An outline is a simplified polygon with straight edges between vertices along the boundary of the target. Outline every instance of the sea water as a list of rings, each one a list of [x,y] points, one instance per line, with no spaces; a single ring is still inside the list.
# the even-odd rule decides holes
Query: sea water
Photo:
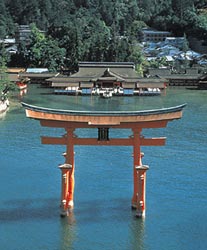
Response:
[[[147,176],[146,201],[147,207],[145,219],[137,219],[131,208],[131,201],[133,189],[133,163],[131,147],[83,146],[75,146],[75,204],[74,211],[66,218],[60,218],[59,212],[61,181],[61,175],[57,165],[64,163],[62,154],[65,150],[64,146],[50,145],[41,145],[40,136],[44,135],[63,136],[64,130],[41,127],[38,121],[32,120],[25,117],[25,112],[21,105],[12,105],[6,115],[0,119],[0,249],[5,250],[148,250],[207,250],[207,244],[207,141],[207,91],[193,90],[182,88],[171,88],[167,90],[165,95],[150,97],[113,97],[109,99],[87,96],[71,96],[51,95],[51,90],[42,88],[37,85],[30,85],[26,95],[19,100],[35,105],[55,108],[85,110],[138,110],[168,107],[187,103],[182,119],[169,122],[167,128],[143,130],[143,135],[147,137],[167,136],[166,146],[141,147],[144,153],[143,164],[149,165]],[[124,130],[111,130],[109,136],[118,137],[128,137],[132,131]],[[96,136],[97,131],[80,129],[75,132],[82,137]]]

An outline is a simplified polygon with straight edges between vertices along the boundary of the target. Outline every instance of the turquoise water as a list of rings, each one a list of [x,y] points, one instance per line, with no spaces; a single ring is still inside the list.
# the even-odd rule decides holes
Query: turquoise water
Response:
[[[40,126],[38,121],[28,119],[20,106],[12,106],[4,118],[0,118],[0,249],[9,250],[95,250],[99,249],[112,250],[207,250],[207,181],[206,155],[207,143],[207,91],[179,89],[168,89],[166,95],[153,97],[118,97],[107,100],[96,97],[87,97],[56,96],[48,94],[48,90],[32,85],[23,100],[32,104],[56,108],[98,110],[124,110],[147,109],[174,106],[184,103],[188,104],[184,111],[183,119],[168,123],[168,128],[152,130],[144,130],[143,134],[147,136],[167,136],[166,147],[143,147],[144,156],[143,163],[149,165],[150,169],[147,173],[147,207],[145,220],[135,218],[135,212],[131,211],[132,185],[132,147],[97,147],[75,146],[75,158],[76,166],[75,205],[74,212],[67,218],[60,218],[59,213],[60,191],[60,171],[57,166],[65,161],[61,155],[65,150],[63,146],[41,145],[40,140],[40,135],[56,135],[60,136],[65,132],[59,129],[44,128]],[[123,131],[117,130],[110,133],[115,137],[131,135],[130,130]],[[83,136],[93,135],[94,131],[89,130],[83,131],[78,129],[77,134]]]

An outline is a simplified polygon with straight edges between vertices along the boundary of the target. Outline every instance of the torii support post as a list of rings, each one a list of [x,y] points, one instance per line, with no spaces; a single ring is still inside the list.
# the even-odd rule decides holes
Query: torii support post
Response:
[[[63,128],[66,130],[66,134],[62,137],[58,138],[54,137],[42,137],[42,144],[55,144],[66,145],[65,162],[64,164],[59,166],[61,170],[62,180],[61,203],[61,215],[63,216],[67,215],[69,210],[73,208],[74,204],[73,200],[74,192],[74,145],[120,146],[133,146],[133,170],[134,188],[132,200],[132,207],[136,209],[136,217],[144,217],[145,215],[146,204],[145,200],[146,172],[149,167],[145,165],[142,165],[142,159],[141,146],[161,146],[165,144],[165,137],[157,138],[144,138],[141,134],[142,129],[151,128],[161,128],[166,127],[168,122],[182,117],[182,111],[186,104],[169,108],[146,111],[111,111],[107,112],[101,111],[78,111],[49,109],[30,105],[25,103],[22,103],[26,110],[27,117],[39,120],[42,126]],[[77,138],[74,134],[75,128],[94,128],[98,129],[98,134],[97,138]],[[132,129],[133,135],[128,138],[109,138],[109,128],[122,129]]]
[[[133,181],[134,187],[132,201],[132,208],[137,208],[137,200],[138,186],[137,173],[136,166],[140,166],[142,165],[141,156],[141,151],[140,147],[141,143],[140,139],[141,135],[141,129],[134,129],[133,132]]]
[[[150,168],[146,165],[140,165],[142,166],[137,166],[135,167],[136,173],[136,177],[135,179],[137,188],[136,193],[136,212],[136,216],[139,217],[145,217],[146,201],[145,203],[146,191],[146,171]]]
[[[69,210],[69,207],[72,202],[72,206],[73,204],[73,198],[71,201],[71,189],[73,185],[73,183],[71,179],[72,173],[72,166],[69,164],[62,164],[64,165],[60,165],[59,167],[61,171],[61,178],[62,176],[61,183],[61,200],[60,204],[61,210],[61,216],[65,216]],[[73,195],[73,192],[72,193]]]
[[[64,156],[65,158],[65,164],[58,166],[61,170],[62,179],[61,198],[61,205],[60,203],[61,211],[61,216],[63,216],[67,215],[68,211],[74,208],[74,184],[75,186],[74,173],[75,168],[74,161],[74,150],[73,137],[73,133],[74,129],[68,128],[67,129],[67,134],[65,135],[67,139],[66,152]]]

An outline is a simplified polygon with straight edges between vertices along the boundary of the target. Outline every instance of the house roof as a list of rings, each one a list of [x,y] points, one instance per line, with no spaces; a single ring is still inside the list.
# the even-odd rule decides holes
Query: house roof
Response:
[[[7,73],[14,73],[19,74],[17,73],[25,72],[25,68],[20,68],[14,67],[12,68],[7,68]]]
[[[117,76],[126,78],[129,77],[138,77],[138,75],[135,70],[135,66],[134,63],[128,62],[80,62],[79,65],[79,71],[76,73],[71,76],[73,76],[77,77],[82,76],[86,76],[96,78],[94,77],[99,77],[103,76],[105,71],[108,70],[109,70],[111,75],[115,74]]]
[[[48,69],[46,68],[27,68],[26,72],[29,73],[44,73],[48,72]]]
[[[51,73],[47,72],[48,73],[20,73],[20,76],[23,78],[27,77],[33,79],[47,79],[52,77],[56,74],[55,73]]]

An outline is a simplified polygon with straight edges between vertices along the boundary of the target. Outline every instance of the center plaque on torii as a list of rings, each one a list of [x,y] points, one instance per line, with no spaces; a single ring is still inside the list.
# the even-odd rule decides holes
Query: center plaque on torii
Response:
[[[66,216],[69,210],[73,208],[74,204],[73,200],[74,194],[74,145],[121,146],[133,146],[133,185],[132,208],[136,208],[136,217],[144,217],[146,206],[145,197],[146,171],[150,168],[146,165],[142,165],[142,157],[141,146],[161,146],[165,144],[166,137],[154,138],[146,138],[141,135],[142,129],[153,128],[161,128],[166,127],[168,122],[182,117],[182,112],[186,104],[174,107],[151,110],[143,111],[86,111],[64,110],[44,108],[22,103],[23,107],[25,108],[27,117],[39,120],[42,126],[50,127],[65,128],[66,134],[61,137],[41,137],[42,144],[58,144],[66,146],[65,163],[59,166],[62,176],[61,204],[61,216]],[[93,128],[97,129],[97,138],[78,138],[75,134],[75,128]],[[131,129],[133,135],[128,138],[110,138],[110,128],[117,129]]]

